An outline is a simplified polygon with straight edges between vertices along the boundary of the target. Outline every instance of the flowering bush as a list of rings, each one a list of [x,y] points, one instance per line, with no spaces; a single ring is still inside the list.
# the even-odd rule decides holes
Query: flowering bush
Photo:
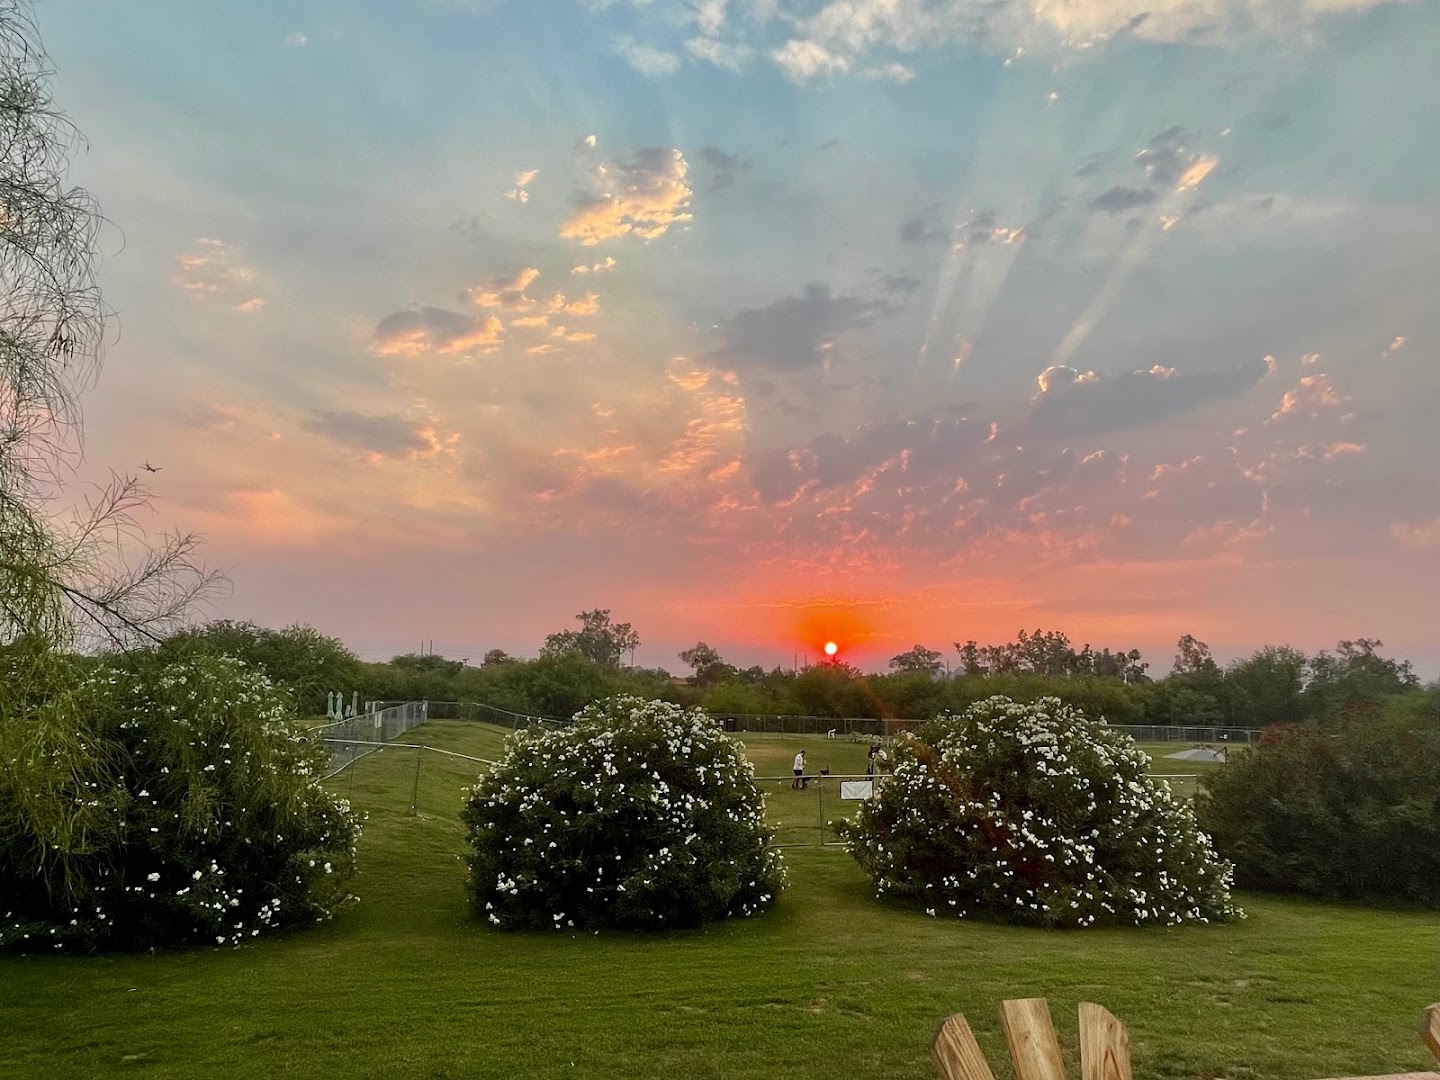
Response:
[[[516,732],[503,759],[479,778],[462,813],[472,851],[469,887],[478,911],[493,925],[508,928],[597,929],[603,927],[656,928],[697,925],[729,916],[755,914],[771,905],[784,878],[778,853],[770,848],[762,798],[740,744],[725,736],[703,712],[634,697],[614,697],[582,709],[567,729]]]
[[[877,886],[877,894],[895,896],[923,905],[929,914],[984,915],[1046,926],[1138,925],[1220,920],[1241,914],[1229,900],[1230,866],[1218,860],[1187,805],[1173,801],[1167,788],[1147,775],[1148,758],[1126,737],[1050,697],[1025,705],[994,696],[959,715],[944,714],[916,735],[901,738],[891,752],[894,772],[852,822],[840,825],[850,851]]]
[[[237,660],[211,656],[179,663],[146,653],[81,670],[61,657],[26,661],[24,689],[0,694],[0,950],[139,948],[194,943],[236,944],[277,928],[324,919],[345,895],[359,830],[349,806],[320,785],[326,756],[297,723],[287,695]],[[0,656],[0,683],[7,677],[10,657]]]

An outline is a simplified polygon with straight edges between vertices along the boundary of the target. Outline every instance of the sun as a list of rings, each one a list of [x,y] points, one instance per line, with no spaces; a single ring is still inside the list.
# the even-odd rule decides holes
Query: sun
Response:
[[[829,641],[824,646],[824,651],[827,656],[835,656],[838,651],[838,645],[833,641]]]

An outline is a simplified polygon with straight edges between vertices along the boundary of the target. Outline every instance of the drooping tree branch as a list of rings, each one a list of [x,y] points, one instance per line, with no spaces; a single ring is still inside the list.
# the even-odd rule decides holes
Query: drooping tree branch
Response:
[[[214,593],[221,579],[196,561],[197,536],[173,535],[150,541],[135,516],[150,494],[133,478],[117,476],[64,520],[51,511],[84,450],[80,396],[98,376],[109,313],[103,302],[97,276],[102,215],[90,192],[68,183],[69,156],[85,144],[71,121],[55,107],[49,89],[51,73],[27,0],[0,0],[0,646],[24,636],[68,646],[97,635],[113,644],[156,639],[192,604]]]

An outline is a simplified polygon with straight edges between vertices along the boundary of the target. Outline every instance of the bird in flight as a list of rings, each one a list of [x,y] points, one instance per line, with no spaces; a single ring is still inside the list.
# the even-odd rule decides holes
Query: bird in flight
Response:
[[[162,468],[154,466],[146,460],[141,467],[146,471],[152,473],[158,473]]]

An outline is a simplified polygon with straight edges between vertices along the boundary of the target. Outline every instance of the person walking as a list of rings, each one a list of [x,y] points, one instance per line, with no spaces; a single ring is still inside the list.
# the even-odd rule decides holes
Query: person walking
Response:
[[[795,755],[793,763],[793,769],[794,779],[792,783],[792,789],[803,789],[805,786],[804,769],[805,771],[805,751],[802,750]]]

